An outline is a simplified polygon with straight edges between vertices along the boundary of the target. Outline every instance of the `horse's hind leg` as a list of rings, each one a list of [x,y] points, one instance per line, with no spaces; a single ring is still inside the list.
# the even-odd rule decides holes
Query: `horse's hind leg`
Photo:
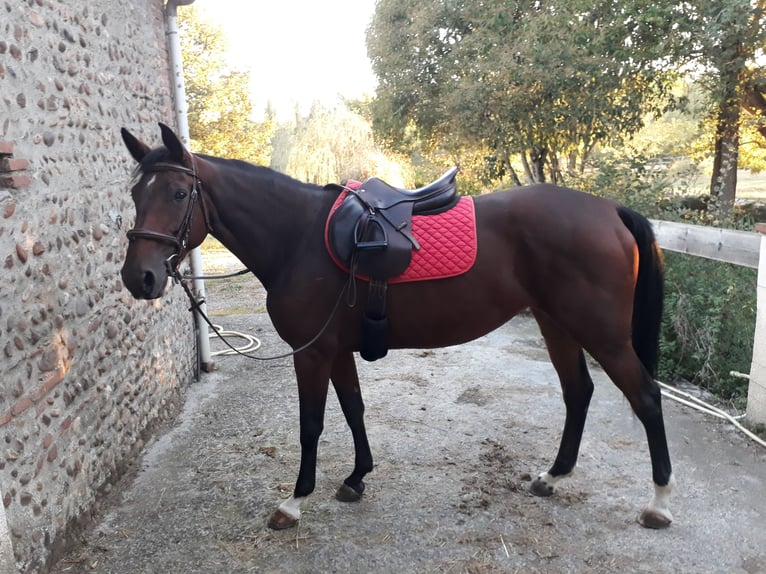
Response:
[[[673,477],[661,405],[661,392],[658,384],[642,365],[629,342],[619,351],[612,350],[592,354],[627,398],[634,412],[644,426],[648,442],[652,467],[655,493],[651,502],[642,512],[638,518],[640,525],[651,528],[663,528],[668,526],[673,520],[668,504],[671,492],[675,482]]]
[[[585,422],[593,390],[593,384],[587,368],[582,347],[566,332],[544,313],[534,310],[534,315],[539,325],[549,353],[551,361],[559,377],[566,409],[565,423],[557,456],[553,465],[548,472],[543,472],[532,483],[530,487],[531,492],[539,496],[548,496],[554,493],[556,482],[573,472],[576,463]]]
[[[337,499],[344,502],[351,502],[359,500],[363,493],[365,487],[363,477],[373,469],[373,461],[363,420],[364,408],[355,362],[352,353],[346,353],[338,356],[334,362],[331,374],[331,379],[347,422],[351,430],[355,449],[355,463],[353,471],[344,481],[336,494]]]

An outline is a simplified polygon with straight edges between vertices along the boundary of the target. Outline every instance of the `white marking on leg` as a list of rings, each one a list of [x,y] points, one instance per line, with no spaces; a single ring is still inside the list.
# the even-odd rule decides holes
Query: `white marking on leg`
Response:
[[[279,506],[279,510],[291,517],[299,521],[301,514],[300,507],[307,497],[297,497],[292,496],[283,502]]]
[[[672,515],[669,509],[669,500],[676,483],[673,473],[671,475],[668,484],[664,486],[654,485],[655,491],[654,497],[648,506],[647,510],[651,510],[672,521],[673,519]]]
[[[564,479],[571,477],[573,473],[572,471],[566,474],[554,477],[547,472],[542,473],[538,476],[537,480],[543,483],[549,487],[553,491],[555,491],[557,483]]]

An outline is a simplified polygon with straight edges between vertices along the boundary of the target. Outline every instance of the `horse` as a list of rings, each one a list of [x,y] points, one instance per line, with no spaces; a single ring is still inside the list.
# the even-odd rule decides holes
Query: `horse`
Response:
[[[539,184],[482,194],[473,198],[477,247],[475,260],[469,270],[452,277],[388,285],[387,308],[390,320],[387,341],[389,349],[443,347],[468,342],[497,328],[528,308],[538,324],[561,387],[566,414],[558,451],[552,466],[532,480],[529,491],[538,496],[550,496],[575,467],[593,386],[584,355],[586,350],[622,392],[644,428],[648,442],[654,489],[649,503],[638,514],[637,521],[646,528],[666,528],[673,520],[668,503],[674,483],[656,375],[663,296],[662,256],[647,218],[608,199],[549,184]],[[363,343],[359,327],[370,292],[368,281],[352,276],[333,259],[325,244],[326,220],[339,194],[317,185],[304,183],[269,168],[240,161],[190,153],[170,127],[160,124],[163,145],[153,149],[123,128],[120,134],[135,162],[131,191],[136,213],[120,277],[135,299],[161,298],[180,261],[209,234],[215,237],[255,275],[267,292],[267,311],[278,335],[294,350],[293,360],[299,395],[300,465],[293,493],[272,512],[267,525],[276,530],[297,525],[302,505],[315,488],[318,441],[323,430],[325,407],[331,381],[353,438],[355,456],[353,470],[336,491],[338,501],[359,501],[365,489],[364,477],[373,470],[373,459],[365,428],[364,407],[354,355]],[[353,287],[356,304],[339,304],[342,294]]]

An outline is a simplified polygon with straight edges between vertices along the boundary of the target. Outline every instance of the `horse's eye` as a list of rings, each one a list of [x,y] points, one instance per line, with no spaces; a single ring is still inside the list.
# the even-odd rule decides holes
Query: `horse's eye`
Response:
[[[174,197],[176,201],[177,200],[180,201],[186,198],[188,193],[184,190],[177,190]]]

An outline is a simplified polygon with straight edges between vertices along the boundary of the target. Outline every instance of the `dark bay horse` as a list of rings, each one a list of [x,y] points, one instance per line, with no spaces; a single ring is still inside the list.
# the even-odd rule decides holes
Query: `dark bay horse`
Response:
[[[574,470],[593,387],[584,356],[584,349],[594,358],[623,393],[647,432],[655,494],[638,519],[643,526],[662,529],[673,521],[667,504],[674,484],[662,413],[660,391],[655,380],[663,291],[662,261],[649,222],[638,214],[607,200],[568,189],[542,184],[475,197],[477,256],[469,272],[450,278],[389,285],[389,348],[434,348],[462,343],[486,334],[528,307],[539,325],[561,385],[567,412],[559,450],[552,467],[532,481],[531,492],[544,497],[554,493],[556,483]],[[132,193],[137,212],[122,272],[123,282],[135,298],[153,299],[163,296],[169,275],[191,248],[200,245],[208,233],[216,237],[255,274],[267,291],[267,310],[280,337],[296,350],[320,333],[316,341],[293,356],[299,392],[301,461],[293,496],[274,510],[268,525],[283,529],[297,524],[302,502],[314,490],[318,447],[330,380],[352,433],[355,450],[355,466],[335,495],[342,501],[358,501],[364,490],[363,478],[374,468],[363,419],[364,407],[353,353],[360,350],[360,322],[368,293],[366,281],[356,280],[357,305],[336,304],[350,282],[348,275],[333,262],[323,242],[326,218],[338,194],[314,185],[302,183],[267,168],[232,160],[190,154],[170,128],[160,124],[164,146],[152,149],[123,128],[122,137],[137,165]]]

